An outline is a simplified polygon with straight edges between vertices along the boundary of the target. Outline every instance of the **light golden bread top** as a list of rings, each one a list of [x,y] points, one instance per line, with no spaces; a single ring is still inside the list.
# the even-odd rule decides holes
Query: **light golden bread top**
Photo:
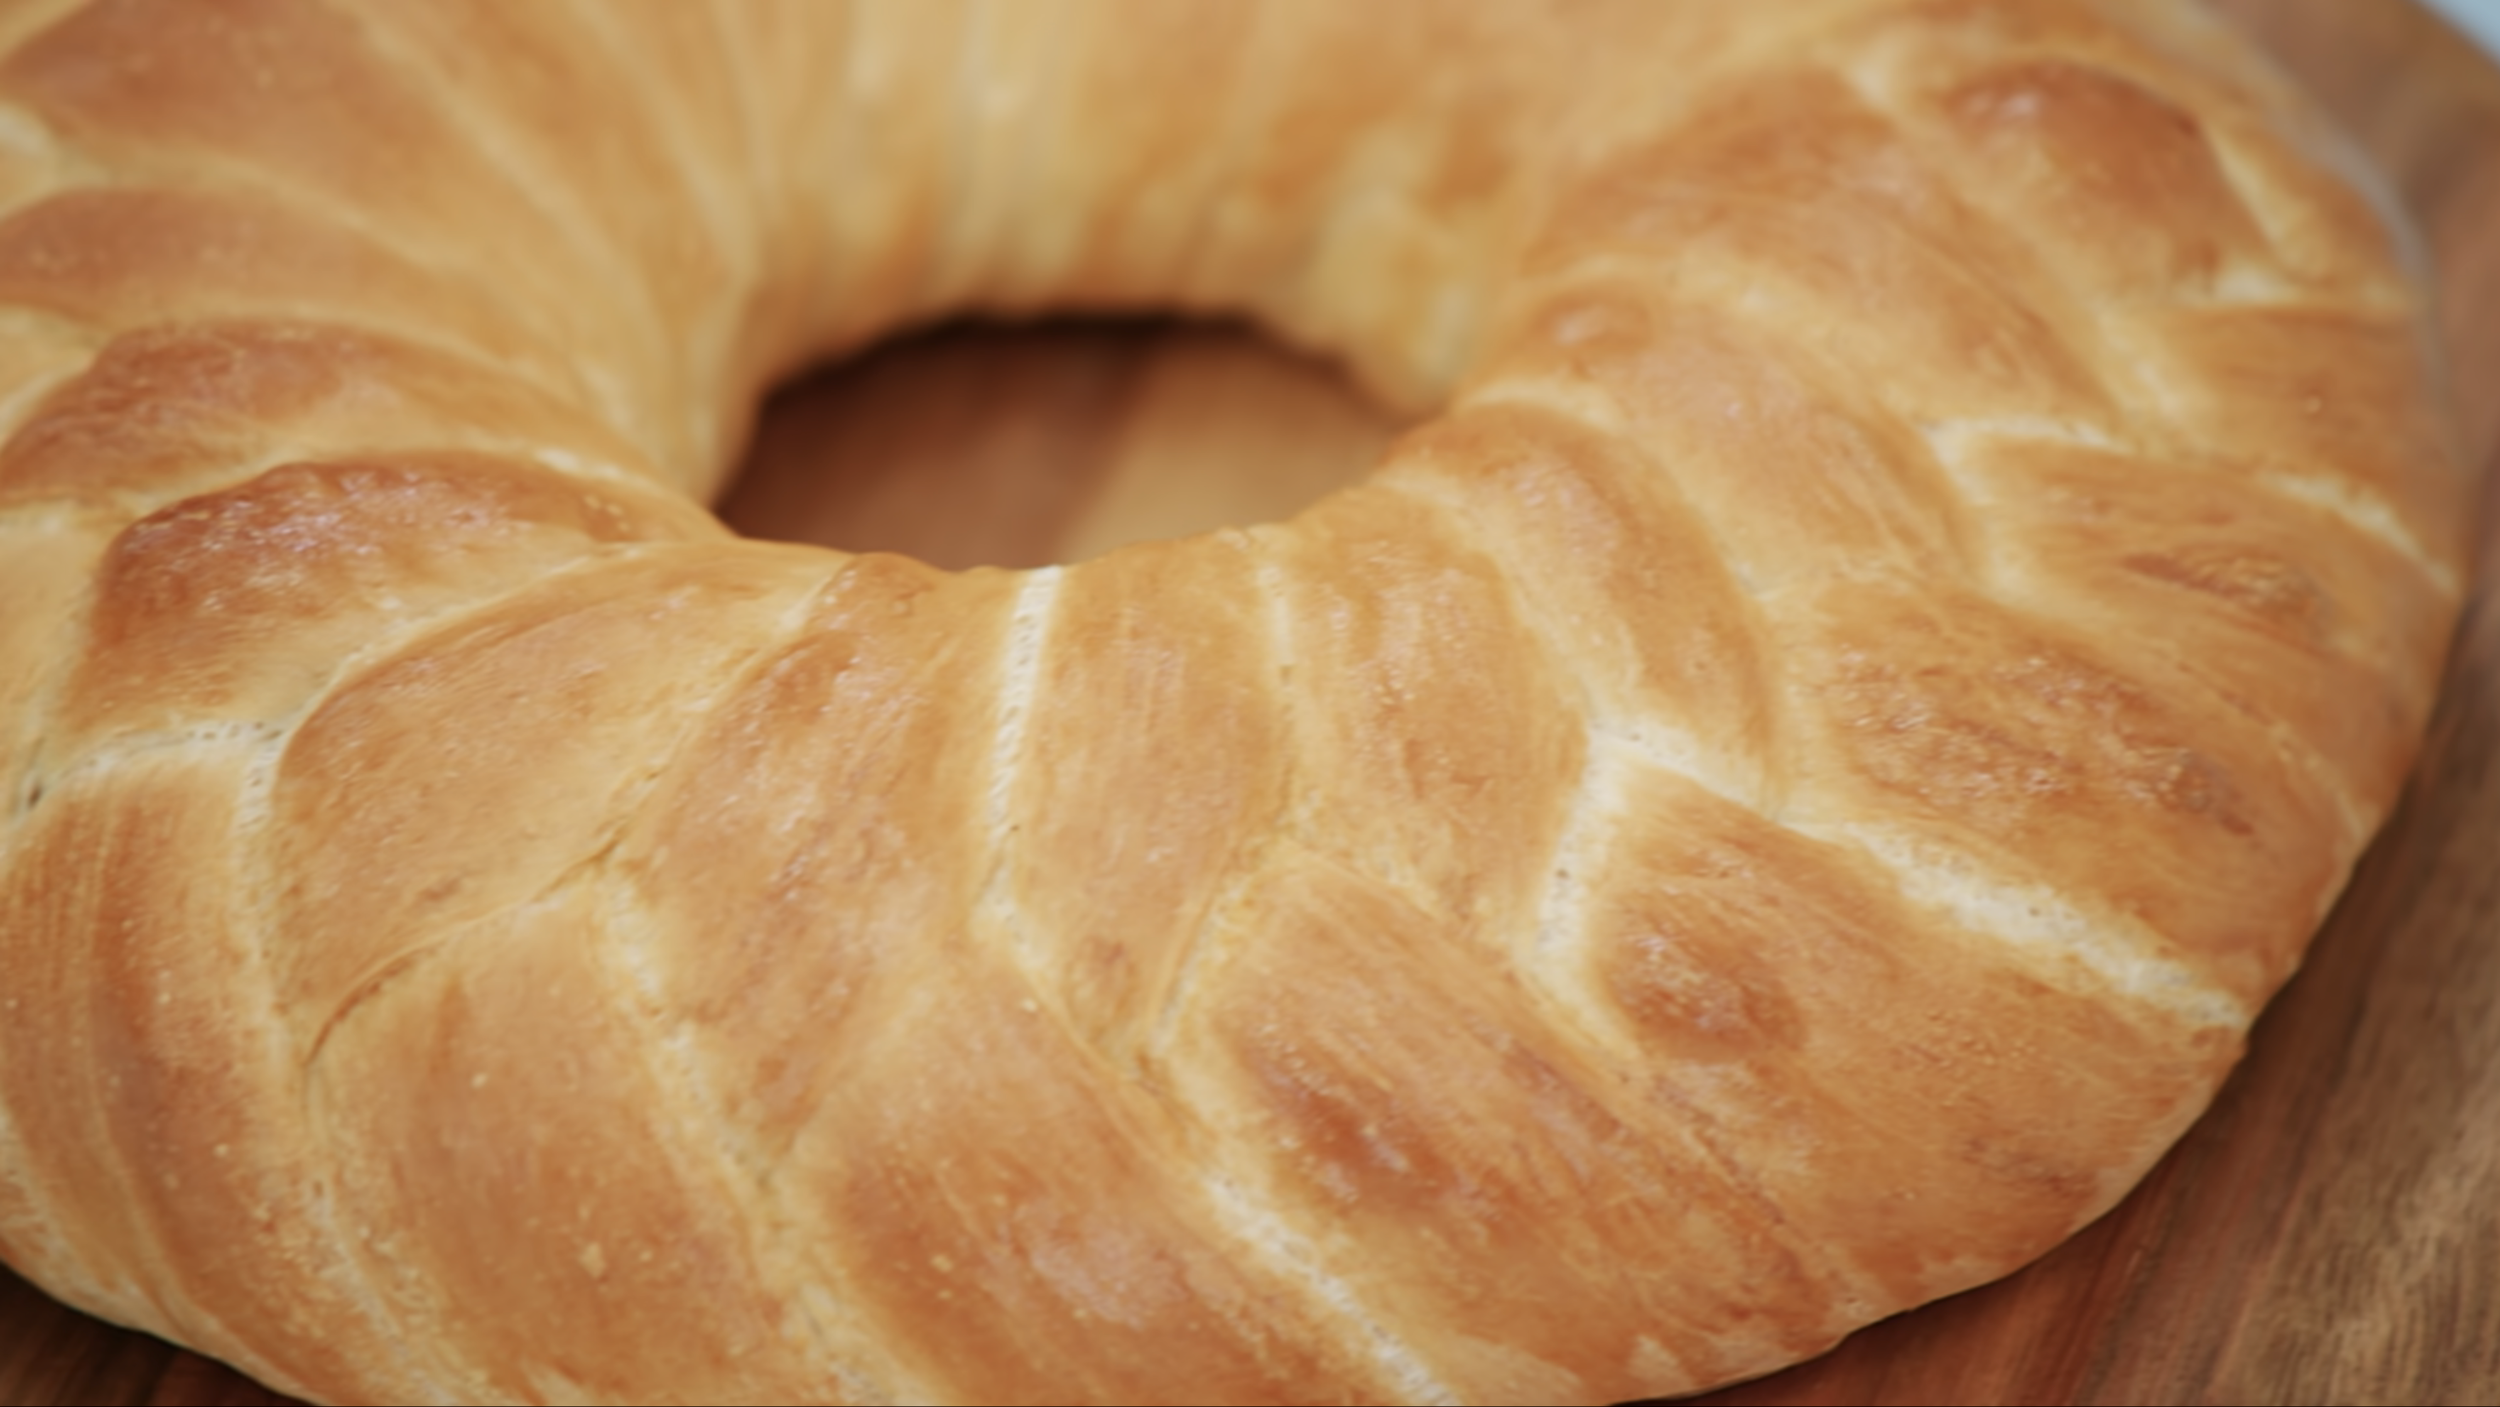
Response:
[[[1082,6],[251,3],[0,17],[0,407],[0,1252],[57,1293],[319,1397],[455,1400],[1600,1400],[1689,1390],[1806,1356],[1862,1322],[2005,1272],[2109,1206],[2202,1107],[2403,779],[2465,571],[2460,471],[2399,240],[2298,101],[2201,18],[2150,5]],[[1072,306],[1246,310],[1412,404],[1446,407],[1366,481],[1295,518],[1017,575],[735,541],[702,510],[772,374],[933,314]]]

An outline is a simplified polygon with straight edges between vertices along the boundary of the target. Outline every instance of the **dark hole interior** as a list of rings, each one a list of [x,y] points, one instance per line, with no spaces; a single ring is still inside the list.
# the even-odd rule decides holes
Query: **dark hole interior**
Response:
[[[907,554],[941,567],[1027,567],[1086,559],[1121,544],[1282,519],[1370,470],[1403,424],[1329,362],[1288,349],[1243,324],[1144,319],[949,324],[894,340],[791,381],[767,400],[746,457],[716,507],[728,525],[746,536]]]

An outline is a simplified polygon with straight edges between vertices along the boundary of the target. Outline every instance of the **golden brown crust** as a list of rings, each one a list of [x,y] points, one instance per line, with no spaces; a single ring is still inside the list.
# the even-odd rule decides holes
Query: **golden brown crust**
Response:
[[[62,1295],[315,1396],[415,1400],[1597,1400],[1682,1391],[1779,1366],[1872,1318],[2005,1272],[2106,1208],[2198,1112],[2402,781],[2464,572],[2464,490],[2402,243],[2298,99],[2194,13],[2151,1],[1516,6],[392,5],[246,0],[21,16],[0,93],[0,1254]],[[1008,574],[733,542],[685,496],[714,486],[766,376],[920,316],[1064,304],[1242,310],[1440,416],[1398,444],[1376,476],[1291,520]]]

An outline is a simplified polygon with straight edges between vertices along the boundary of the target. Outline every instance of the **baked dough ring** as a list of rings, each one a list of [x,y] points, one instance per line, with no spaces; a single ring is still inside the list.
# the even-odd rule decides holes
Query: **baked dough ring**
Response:
[[[314,1397],[445,1400],[1596,1400],[1690,1390],[1810,1355],[1867,1320],[2005,1272],[2107,1208],[2200,1110],[2398,788],[2431,694],[2464,564],[2464,488],[2398,243],[2305,108],[2202,18],[2156,5],[1818,3],[1501,7],[330,5],[248,2],[19,8],[0,21],[0,406],[0,1251],[55,1293]],[[771,375],[920,317],[1050,306],[1234,309],[1344,358],[1385,393],[1444,408],[1370,479],[1295,518],[1019,575],[734,541],[701,510]]]

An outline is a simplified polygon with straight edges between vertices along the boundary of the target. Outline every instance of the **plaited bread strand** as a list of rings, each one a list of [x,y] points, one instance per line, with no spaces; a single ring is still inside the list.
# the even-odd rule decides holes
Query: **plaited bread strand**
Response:
[[[9,437],[0,454],[0,971],[0,1251],[56,1292],[315,1397],[457,1400],[1595,1400],[1687,1390],[1790,1362],[1871,1318],[2006,1271],[2109,1205],[2201,1107],[2402,779],[2464,568],[2458,473],[2397,247],[2296,99],[2198,18],[2153,5],[1489,9],[252,5],[24,10],[1,79]],[[1294,518],[1020,576],[731,541],[702,513],[758,387],[781,368],[936,312],[1073,305],[1244,309],[1440,416],[1361,486]]]

